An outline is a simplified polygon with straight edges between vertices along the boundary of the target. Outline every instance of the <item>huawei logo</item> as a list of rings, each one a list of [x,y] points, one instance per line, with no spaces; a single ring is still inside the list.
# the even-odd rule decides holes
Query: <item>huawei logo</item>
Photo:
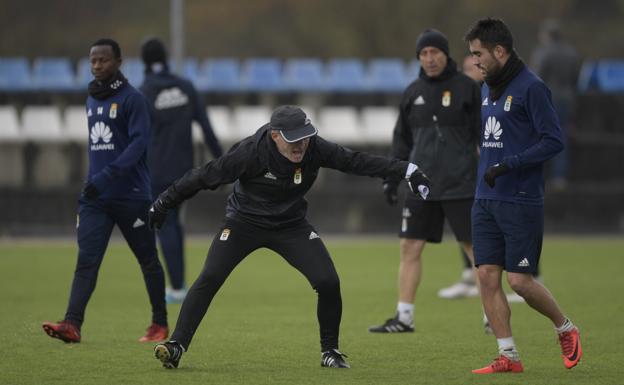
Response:
[[[500,136],[501,136],[503,131],[500,127],[500,122],[497,121],[495,117],[491,116],[487,119],[485,126],[485,128],[484,137],[487,141],[492,135],[495,140],[499,140]]]
[[[97,144],[101,138],[104,143],[109,143],[112,137],[112,133],[109,127],[102,122],[96,122],[91,129],[90,137],[93,144]]]

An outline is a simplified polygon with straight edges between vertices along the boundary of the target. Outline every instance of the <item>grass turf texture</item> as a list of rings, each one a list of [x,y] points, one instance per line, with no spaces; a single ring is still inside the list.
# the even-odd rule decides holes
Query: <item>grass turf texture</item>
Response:
[[[514,334],[526,371],[518,375],[477,376],[469,370],[486,365],[496,354],[496,341],[483,333],[479,299],[447,300],[437,298],[436,291],[458,279],[461,265],[458,248],[453,242],[427,246],[424,255],[424,275],[416,300],[416,333],[404,335],[380,335],[367,333],[367,327],[385,320],[395,312],[398,241],[391,237],[382,240],[326,241],[342,280],[343,306],[340,349],[349,355],[350,370],[321,369],[315,308],[316,296],[303,277],[275,254],[266,250],[257,251],[239,265],[214,300],[195,337],[190,351],[183,356],[179,370],[165,370],[153,356],[153,345],[136,342],[150,322],[148,302],[138,266],[124,242],[111,243],[100,271],[98,286],[88,306],[81,344],[65,344],[44,335],[40,322],[63,318],[75,261],[76,248],[72,242],[0,242],[2,316],[0,320],[3,350],[0,366],[0,384],[491,384],[621,384],[624,301],[620,300],[624,289],[624,241],[610,238],[546,238],[541,265],[545,281],[565,311],[581,328],[585,356],[577,368],[567,371],[561,363],[559,346],[549,321],[522,304],[511,304]],[[187,277],[194,280],[202,265],[209,241],[193,241],[188,247]],[[170,325],[175,325],[179,304],[169,306]]]

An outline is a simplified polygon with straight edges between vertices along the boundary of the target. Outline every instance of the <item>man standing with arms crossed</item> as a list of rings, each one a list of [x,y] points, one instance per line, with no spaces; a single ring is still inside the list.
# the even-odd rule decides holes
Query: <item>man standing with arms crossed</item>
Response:
[[[64,320],[57,323],[46,322],[41,326],[48,335],[68,343],[77,343],[81,341],[81,329],[87,304],[95,288],[98,272],[114,226],[117,225],[140,264],[152,309],[152,322],[141,342],[162,341],[168,337],[167,318],[164,288],[164,274],[158,259],[154,234],[148,227],[148,211],[151,196],[149,175],[146,163],[146,151],[150,130],[149,108],[146,99],[135,88],[130,85],[119,69],[122,62],[119,44],[111,39],[100,39],[91,46],[89,57],[92,73],[95,79],[89,83],[86,111],[89,126],[90,138],[88,147],[89,161],[88,180],[80,196],[77,229],[79,253],[68,306]]]
[[[215,158],[221,157],[222,149],[214,134],[203,103],[192,83],[169,72],[165,47],[159,39],[152,38],[142,43],[141,54],[145,66],[146,78],[140,89],[148,100],[152,108],[152,131],[147,160],[152,180],[152,194],[154,199],[193,166],[192,122],[197,121],[202,129],[205,142]],[[161,229],[157,234],[165,260],[171,286],[166,288],[166,299],[168,303],[181,303],[186,295],[184,275],[184,240],[183,227],[180,221],[180,207],[171,209]]]
[[[544,218],[543,207],[543,163],[563,149],[562,134],[548,88],[535,74],[528,70],[513,48],[513,35],[502,20],[486,18],[478,21],[464,36],[476,63],[486,77],[482,90],[482,120],[483,130],[475,200],[472,211],[474,253],[481,289],[481,296],[484,309],[498,343],[499,357],[486,367],[473,370],[477,375],[504,372],[523,372],[523,367],[512,336],[510,321],[510,309],[501,284],[503,269],[507,270],[507,279],[512,289],[525,299],[526,303],[552,321],[560,341],[564,365],[569,369],[577,365],[582,355],[579,331],[564,315],[550,292],[532,275],[538,264],[542,247]]]
[[[419,36],[416,46],[416,53],[421,65],[419,78],[407,87],[401,102],[399,116],[394,131],[391,157],[416,163],[431,179],[431,193],[426,201],[413,194],[409,194],[405,203],[400,234],[400,259],[398,285],[399,294],[396,317],[388,319],[383,325],[370,327],[368,331],[378,333],[394,333],[413,332],[414,300],[417,288],[420,282],[422,266],[421,255],[426,242],[441,243],[445,217],[449,222],[456,238],[468,256],[472,260],[470,213],[474,194],[477,162],[477,151],[480,122],[480,96],[478,86],[472,79],[457,71],[456,64],[449,56],[448,39],[440,32],[429,28]],[[385,181],[384,190],[388,203],[397,204],[397,184]]]

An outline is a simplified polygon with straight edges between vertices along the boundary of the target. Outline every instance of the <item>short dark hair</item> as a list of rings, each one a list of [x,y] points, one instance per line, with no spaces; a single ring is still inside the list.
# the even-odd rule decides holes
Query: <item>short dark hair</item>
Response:
[[[497,45],[504,47],[510,53],[513,49],[513,37],[511,32],[505,23],[501,19],[489,18],[485,18],[477,21],[469,30],[464,37],[464,41],[468,42],[478,39],[480,40],[481,44],[489,50],[491,50]]]
[[[112,48],[114,55],[117,59],[121,58],[121,50],[119,44],[114,40],[110,38],[100,38],[92,44],[90,48],[94,47],[95,46],[109,46]]]

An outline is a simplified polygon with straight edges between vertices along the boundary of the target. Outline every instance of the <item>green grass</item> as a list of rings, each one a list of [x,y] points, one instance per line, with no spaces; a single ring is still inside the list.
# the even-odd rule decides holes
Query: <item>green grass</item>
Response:
[[[426,247],[423,280],[416,299],[416,332],[408,335],[371,335],[366,328],[391,316],[395,308],[398,241],[391,237],[384,240],[326,241],[341,277],[343,297],[343,317],[341,329],[341,350],[349,355],[350,370],[320,369],[315,294],[303,277],[269,250],[253,253],[235,270],[213,302],[178,370],[164,370],[152,356],[153,345],[137,343],[150,319],[147,297],[137,263],[124,243],[112,242],[102,265],[98,285],[87,310],[82,343],[69,345],[43,335],[40,322],[63,318],[77,250],[73,242],[0,242],[0,279],[2,355],[0,359],[0,384],[387,384],[622,384],[624,295],[624,240],[609,238],[546,238],[541,265],[546,283],[566,313],[582,328],[585,357],[578,367],[569,371],[562,366],[559,348],[550,322],[523,304],[512,304],[514,334],[526,371],[520,375],[475,376],[469,370],[487,364],[496,354],[495,338],[483,334],[480,303],[477,299],[448,301],[437,298],[436,291],[459,277],[460,263],[457,245],[451,242]],[[193,280],[201,268],[209,241],[193,241],[188,248],[188,278]],[[171,326],[175,325],[179,307],[169,306]]]

